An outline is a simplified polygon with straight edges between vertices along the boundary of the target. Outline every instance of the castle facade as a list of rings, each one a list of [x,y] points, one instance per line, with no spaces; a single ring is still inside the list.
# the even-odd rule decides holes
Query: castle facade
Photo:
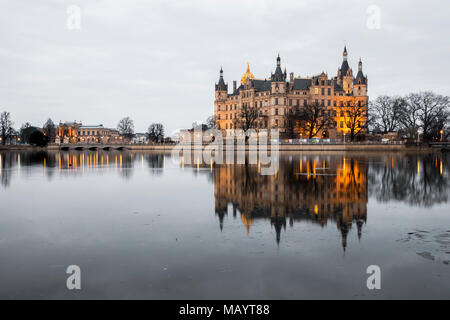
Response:
[[[330,78],[326,72],[310,77],[296,77],[292,71],[288,78],[286,68],[282,72],[280,55],[277,56],[275,72],[271,74],[270,78],[262,79],[255,78],[247,63],[247,70],[242,77],[239,87],[235,80],[230,94],[227,85],[224,80],[222,67],[219,80],[215,87],[215,93],[214,112],[216,128],[224,131],[239,128],[242,118],[246,116],[243,110],[256,109],[257,116],[252,126],[255,130],[262,129],[278,129],[282,138],[310,138],[312,134],[306,134],[304,126],[311,125],[295,116],[302,114],[302,109],[313,106],[318,107],[321,116],[328,115],[329,122],[315,131],[311,129],[313,138],[345,139],[346,134],[353,139],[356,135],[363,136],[366,131],[368,96],[368,79],[362,70],[362,62],[360,58],[357,75],[354,76],[347,59],[347,50],[345,46],[343,53],[343,61],[337,72],[337,76]],[[293,125],[289,119],[294,119]]]

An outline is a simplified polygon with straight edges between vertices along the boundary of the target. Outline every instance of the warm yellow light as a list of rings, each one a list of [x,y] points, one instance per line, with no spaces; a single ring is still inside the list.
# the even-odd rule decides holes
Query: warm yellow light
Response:
[[[247,61],[247,69],[245,73],[243,75],[241,79],[241,84],[244,84],[247,79],[253,79],[255,78],[253,74],[250,71],[249,63]]]

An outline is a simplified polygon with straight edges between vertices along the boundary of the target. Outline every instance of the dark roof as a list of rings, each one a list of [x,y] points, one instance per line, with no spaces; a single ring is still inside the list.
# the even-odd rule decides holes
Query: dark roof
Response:
[[[308,90],[310,85],[312,84],[312,79],[296,78],[294,80],[293,86],[293,90]]]
[[[285,79],[284,75],[281,69],[280,65],[277,65],[274,75],[273,73],[271,78],[272,80],[273,81],[284,81]]]
[[[232,93],[227,95],[230,96],[239,95],[240,91],[243,87],[243,85],[241,85]]]
[[[216,90],[227,90],[227,86],[224,81],[223,77],[221,76],[217,85],[216,86]]]
[[[361,80],[361,84],[366,84],[366,82],[367,80],[362,71],[358,71],[356,78],[354,80],[354,84],[358,84],[359,82],[359,80]]]
[[[271,88],[271,81],[269,80],[251,79],[252,86],[254,87],[256,92],[265,91],[269,91]]]
[[[347,72],[350,68],[348,64],[347,60],[343,60],[341,67],[341,76],[345,76],[347,73]]]
[[[334,82],[334,91],[343,91],[343,88],[336,82]]]

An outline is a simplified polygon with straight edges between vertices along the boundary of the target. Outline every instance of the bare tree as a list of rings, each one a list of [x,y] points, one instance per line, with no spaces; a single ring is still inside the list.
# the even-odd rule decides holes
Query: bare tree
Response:
[[[446,127],[449,117],[450,102],[449,97],[437,94],[427,91],[428,92],[412,93],[405,97],[405,104],[402,109],[401,117],[401,121],[404,131],[409,135],[410,139],[415,137],[419,129],[422,129],[422,133],[425,140],[440,140],[440,131]]]
[[[150,125],[147,132],[148,139],[153,142],[157,142],[162,140],[164,136],[164,126],[160,123],[154,123]]]
[[[119,132],[125,139],[130,140],[134,137],[134,122],[129,117],[125,117],[119,121],[117,128]]]
[[[284,123],[287,137],[292,138],[294,138],[295,134],[295,129],[297,126],[296,124],[300,121],[300,117],[299,114],[296,114],[291,111],[293,110],[289,110],[289,111],[285,113]]]
[[[419,99],[415,100],[420,103],[419,107],[421,111],[419,117],[423,133],[424,139],[429,140],[439,139],[439,130],[443,128],[448,118],[450,104],[449,97],[436,94],[432,92],[424,92],[419,94]]]
[[[11,119],[10,113],[6,111],[5,111],[0,114],[0,132],[1,142],[4,146],[6,143],[8,139],[9,141],[15,132],[12,126],[13,126],[14,123]]]
[[[256,106],[244,105],[241,109],[236,119],[234,119],[234,123],[236,128],[243,129],[244,131],[248,131],[249,129],[256,128],[258,116],[259,116],[257,107]]]
[[[321,105],[317,102],[306,104],[300,112],[299,118],[301,123],[302,130],[308,137],[310,139],[314,137],[322,130],[332,126],[334,120],[330,110],[326,110],[324,106]]]
[[[408,137],[414,139],[420,127],[420,114],[421,110],[420,103],[420,98],[419,94],[411,93],[405,97],[405,103],[401,109],[400,120],[402,127],[402,131],[408,135]]]
[[[337,107],[339,114],[344,117],[344,121],[346,126],[350,132],[350,140],[354,141],[356,137],[360,135],[367,128],[368,122],[368,116],[367,105],[359,102],[357,103],[353,100],[344,105]]]
[[[405,100],[400,97],[393,97],[385,95],[377,97],[377,99],[369,104],[369,112],[372,117],[373,121],[373,125],[382,132],[385,133],[396,131],[400,128],[400,118],[402,109],[405,104]]]
[[[29,138],[33,130],[31,124],[28,122],[27,122],[23,124],[22,125],[19,132],[20,132],[20,136],[22,144],[23,143],[29,143]]]
[[[44,132],[48,138],[49,142],[52,143],[55,141],[56,135],[56,127],[50,117],[46,122],[43,127]]]

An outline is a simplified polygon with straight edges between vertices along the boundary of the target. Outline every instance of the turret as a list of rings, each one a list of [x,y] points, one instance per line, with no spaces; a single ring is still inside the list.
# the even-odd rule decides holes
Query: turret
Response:
[[[338,70],[338,77],[337,81],[340,86],[342,86],[343,90],[347,93],[351,93],[353,89],[353,77],[352,70],[349,66],[348,61],[348,54],[346,46],[344,48],[343,55],[343,59],[341,67]]]
[[[362,62],[361,57],[358,64],[358,72],[356,77],[354,80],[354,92],[355,96],[366,96],[367,94],[367,78],[363,73],[362,66]]]
[[[228,86],[229,85],[225,84],[223,77],[223,71],[221,66],[220,72],[220,76],[219,81],[215,86],[215,96],[216,100],[225,100],[227,97]]]
[[[275,72],[271,76],[272,81],[281,82],[281,81],[285,81],[286,77],[286,69],[284,73],[283,72],[281,69],[281,60],[279,54],[278,55],[277,60],[277,64]]]
[[[281,68],[281,60],[279,54],[278,54],[277,58],[276,62],[277,61],[275,73],[271,74],[271,81],[272,79],[271,86],[272,94],[281,93],[285,93],[286,91],[286,82],[285,82],[287,74],[285,69],[284,73]]]

